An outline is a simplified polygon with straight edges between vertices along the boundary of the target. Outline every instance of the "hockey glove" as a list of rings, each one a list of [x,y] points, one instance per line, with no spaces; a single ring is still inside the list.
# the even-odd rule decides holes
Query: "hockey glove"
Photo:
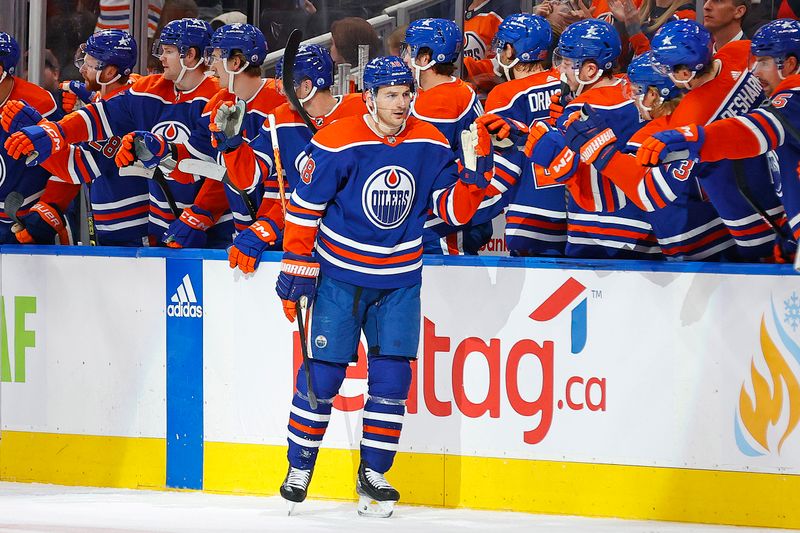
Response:
[[[212,133],[211,138],[212,145],[220,152],[229,151],[235,149],[243,142],[242,135],[242,124],[246,113],[245,109],[247,104],[239,98],[235,103],[230,101],[224,101],[217,104],[214,108],[211,113],[209,128]]]
[[[579,157],[567,146],[565,138],[559,131],[540,120],[531,129],[531,134],[526,150],[530,148],[529,158],[533,164],[533,169],[537,185],[544,185],[562,183],[571,177],[577,168]],[[540,135],[534,144],[530,142],[535,129]]]
[[[586,103],[575,121],[571,117],[565,124],[565,135],[566,143],[572,151],[580,154],[580,158],[584,163],[593,165],[598,171],[602,171],[616,152],[617,137],[601,116]]]
[[[559,91],[552,94],[550,98],[551,102],[549,108],[549,116],[548,123],[552,126],[556,126],[556,121],[560,118],[564,111],[564,106],[561,102],[561,92]]]
[[[146,168],[151,169],[159,165],[163,158],[170,154],[170,146],[163,137],[152,133],[148,131],[134,131],[127,134],[122,138],[121,145],[115,157],[115,162],[117,166],[121,168],[133,164],[136,160],[141,161]]]
[[[502,148],[507,147],[511,143],[516,146],[521,147],[525,144],[529,131],[528,126],[516,120],[491,113],[480,116],[475,121],[484,126],[489,133],[493,136],[493,144],[498,147]],[[496,141],[504,141],[506,140],[511,141],[506,143]]]
[[[229,251],[229,263],[231,268],[238,267],[244,273],[253,273],[258,267],[263,251],[268,247],[274,244],[279,238],[280,233],[275,222],[265,217],[261,217],[254,223],[236,236]]]
[[[469,130],[462,131],[461,138],[463,157],[463,167],[459,168],[459,176],[461,181],[468,185],[475,185],[481,189],[485,189],[489,184],[493,176],[494,169],[493,152],[493,147],[490,133],[483,124],[476,122],[471,125]]]
[[[316,284],[320,269],[319,264],[311,257],[285,252],[281,264],[281,269],[276,286],[276,291],[282,302],[285,315],[290,322],[294,322],[296,318],[296,304],[302,296],[306,296],[310,305],[313,299],[316,289]]]
[[[71,81],[64,81],[59,86],[61,91],[62,108],[65,113],[70,113],[83,106],[78,104],[79,100],[83,105],[91,103],[94,99],[95,93],[87,89],[84,83],[75,80]]]
[[[6,140],[4,146],[8,154],[15,159],[19,159],[23,155],[27,156],[25,163],[27,167],[33,167],[50,157],[52,153],[57,152],[67,147],[60,126],[56,123],[44,120],[37,125],[25,127],[14,133]]]
[[[17,100],[13,100],[6,103],[2,111],[2,117],[0,117],[0,126],[7,132],[14,133],[25,127],[36,125],[43,120],[42,115],[34,108],[30,106],[23,101]]]
[[[23,244],[73,244],[63,217],[57,208],[41,201],[33,205],[28,213],[20,218],[22,225],[16,224],[12,227],[16,240]]]
[[[204,248],[207,241],[206,231],[215,224],[210,212],[196,206],[183,208],[180,218],[172,222],[169,227],[164,233],[162,237],[162,241],[167,247],[174,248]]]
[[[523,151],[527,157],[531,157],[538,142],[550,132],[558,133],[556,129],[544,121],[537,121],[530,127]]]
[[[636,155],[637,162],[644,166],[655,166],[677,160],[689,160],[698,161],[700,151],[704,142],[704,128],[693,124],[686,126],[682,126],[676,129],[657,132],[643,141]]]

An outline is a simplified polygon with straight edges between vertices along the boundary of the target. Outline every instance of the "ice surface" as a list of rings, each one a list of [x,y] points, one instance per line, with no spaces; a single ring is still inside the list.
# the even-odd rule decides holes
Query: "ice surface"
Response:
[[[531,533],[702,533],[727,532],[746,533],[758,531],[778,532],[782,530],[737,527],[570,517],[516,513],[418,507],[397,505],[392,519],[374,519],[357,517],[355,502],[307,501],[297,506],[293,516],[288,517],[286,504],[281,498],[225,495],[190,492],[171,492],[71,487],[38,484],[0,483],[0,532],[88,533],[111,532],[164,532],[177,533],[283,531],[296,533],[341,531],[370,533],[395,531],[412,532],[524,531]]]

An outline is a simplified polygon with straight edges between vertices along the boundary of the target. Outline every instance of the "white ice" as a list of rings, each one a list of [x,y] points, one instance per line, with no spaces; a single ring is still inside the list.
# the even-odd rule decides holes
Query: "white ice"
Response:
[[[782,530],[589,518],[405,506],[397,506],[393,517],[388,519],[361,518],[357,516],[355,502],[307,501],[297,506],[292,517],[287,516],[285,502],[278,497],[263,497],[222,495],[193,492],[171,492],[71,487],[38,484],[0,483],[0,532],[105,533],[161,532],[178,533],[282,531],[295,533],[341,531],[370,533],[395,531],[412,532],[524,531],[530,533],[708,533],[769,531],[773,533]]]

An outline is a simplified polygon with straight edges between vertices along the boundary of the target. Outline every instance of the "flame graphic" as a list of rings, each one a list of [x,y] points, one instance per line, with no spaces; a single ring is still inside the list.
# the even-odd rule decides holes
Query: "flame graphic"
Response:
[[[762,315],[760,331],[761,350],[768,369],[773,391],[770,391],[770,382],[756,369],[754,360],[751,361],[751,377],[755,399],[751,398],[743,384],[740,391],[739,402],[739,411],[743,425],[752,437],[766,450],[770,451],[767,435],[769,426],[776,426],[784,409],[784,383],[787,391],[786,400],[789,410],[788,424],[779,441],[777,450],[779,454],[784,442],[800,422],[800,384],[767,331],[764,316]]]

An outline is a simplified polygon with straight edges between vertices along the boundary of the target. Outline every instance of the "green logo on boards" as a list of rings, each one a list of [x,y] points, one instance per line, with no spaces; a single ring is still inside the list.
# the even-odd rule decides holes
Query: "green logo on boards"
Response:
[[[0,296],[0,382],[25,382],[25,352],[27,348],[35,348],[35,331],[26,329],[26,315],[35,314],[37,309],[37,298],[30,296],[13,296],[13,336],[12,340],[14,359],[13,374],[11,364],[9,346],[9,332],[5,301],[5,297]]]

